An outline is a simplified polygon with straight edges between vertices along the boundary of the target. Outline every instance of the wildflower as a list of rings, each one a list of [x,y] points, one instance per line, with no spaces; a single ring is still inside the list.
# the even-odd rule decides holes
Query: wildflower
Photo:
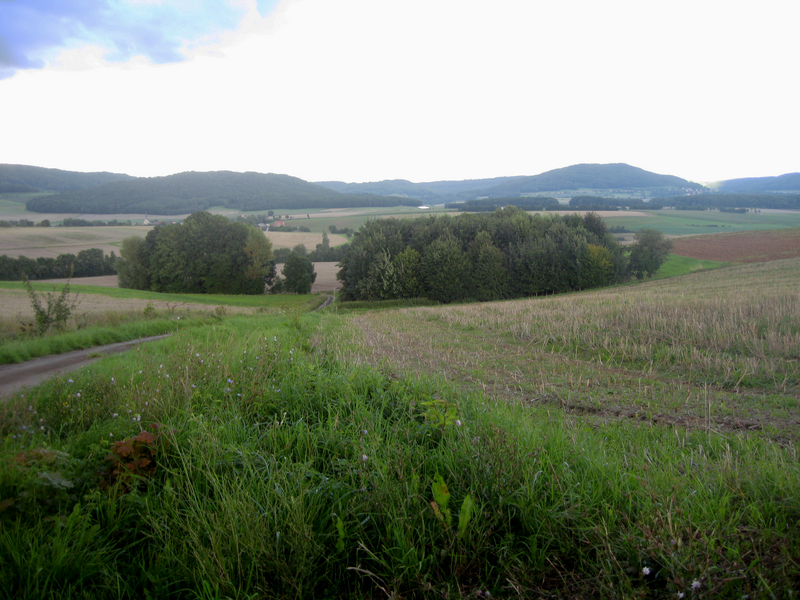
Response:
[[[224,390],[225,392],[229,392],[232,390],[229,388],[225,388]]]
[[[114,418],[118,417],[118,413],[112,413],[112,418]]]
[[[368,459],[367,455],[363,454],[361,458],[362,462],[367,462],[368,460]]]
[[[114,437],[114,434],[113,433],[109,433],[110,438],[111,437]]]
[[[76,397],[80,398],[81,397],[81,393],[79,391],[77,394],[76,392]]]
[[[455,421],[455,425],[459,427],[462,426],[462,423],[459,418]]]
[[[700,589],[702,585],[700,581],[698,580],[694,580],[691,585],[692,591],[696,591]]]
[[[234,382],[233,380],[229,378],[228,380],[227,378],[227,382],[230,384],[233,384]]]
[[[646,576],[650,575],[651,571],[650,568],[645,566],[642,570],[642,574],[645,576]]]
[[[200,356],[199,353],[196,353],[196,357],[199,357]]]
[[[686,595],[682,592],[677,592],[677,596],[679,599],[683,599],[685,596]]]
[[[72,379],[68,379],[68,383],[73,383],[73,380]]]
[[[277,336],[274,336],[273,341],[276,342],[277,342]]]
[[[191,384],[191,387],[194,389],[196,389],[196,385],[195,384]]]
[[[28,410],[30,411],[34,410],[33,409],[32,405],[29,405]]]

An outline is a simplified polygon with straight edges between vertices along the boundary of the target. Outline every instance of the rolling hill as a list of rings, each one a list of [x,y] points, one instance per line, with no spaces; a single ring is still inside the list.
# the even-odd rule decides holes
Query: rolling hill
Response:
[[[762,177],[744,178],[721,181],[716,186],[716,190],[720,192],[738,193],[781,192],[800,192],[800,173],[790,173],[774,177]]]
[[[75,190],[29,199],[26,204],[28,210],[34,212],[50,212],[116,214],[127,213],[184,214],[219,206],[245,211],[258,211],[278,208],[287,209],[336,208],[371,206],[419,205],[420,201],[373,195],[342,194],[318,185],[285,175],[221,171],[217,172],[188,172],[163,177],[137,178],[80,190]]]
[[[319,184],[333,189],[355,193],[371,192],[386,195],[399,195],[433,201],[469,200],[482,197],[491,198],[510,198],[534,194],[585,189],[600,190],[628,190],[645,191],[653,195],[677,194],[689,190],[704,191],[704,186],[675,176],[655,174],[626,164],[581,164],[553,170],[537,175],[458,181],[445,181],[414,184],[404,180],[393,180],[359,184],[336,182],[323,182]]]
[[[136,179],[130,175],[105,172],[86,173],[56,169],[14,164],[0,164],[0,193],[23,193],[43,191],[58,192],[96,187],[115,182],[126,181]]]

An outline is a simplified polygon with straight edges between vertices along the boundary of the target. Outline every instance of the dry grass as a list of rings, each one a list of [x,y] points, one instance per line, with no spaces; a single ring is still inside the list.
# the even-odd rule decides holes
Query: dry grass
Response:
[[[332,333],[330,349],[356,347],[358,360],[396,370],[440,374],[457,384],[509,399],[549,403],[571,412],[590,413],[601,419],[629,417],[655,422],[723,430],[760,430],[775,438],[796,438],[800,415],[800,259],[735,267],[625,287],[563,296],[470,305],[413,308],[361,314],[351,318],[350,329]]]

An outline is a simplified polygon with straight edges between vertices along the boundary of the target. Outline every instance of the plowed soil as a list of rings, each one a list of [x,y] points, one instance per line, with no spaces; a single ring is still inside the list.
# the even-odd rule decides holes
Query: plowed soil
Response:
[[[774,230],[762,230],[732,233],[691,236],[673,238],[673,254],[704,260],[711,260],[723,262],[750,263],[792,258],[800,256],[800,228]]]

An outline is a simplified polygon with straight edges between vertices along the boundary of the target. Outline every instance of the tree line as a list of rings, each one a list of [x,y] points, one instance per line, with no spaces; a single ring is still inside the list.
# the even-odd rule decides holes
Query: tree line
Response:
[[[634,244],[623,249],[608,231],[602,219],[593,212],[583,216],[531,215],[513,206],[507,206],[488,214],[462,214],[457,217],[431,216],[418,219],[382,219],[368,222],[355,234],[336,277],[342,282],[341,299],[346,300],[379,300],[422,297],[444,303],[471,299],[481,301],[522,297],[599,287],[626,280],[632,277],[642,278],[654,274],[666,259],[672,245],[658,231],[640,230]]]
[[[78,252],[77,256],[71,253],[59,255],[55,258],[49,257],[42,257],[34,259],[20,256],[16,259],[4,255],[0,257],[0,280],[7,281],[19,281],[26,277],[31,280],[75,277],[77,278],[117,274],[115,266],[118,258],[113,251],[108,256],[100,249],[86,249]]]
[[[732,208],[755,208],[778,209],[800,209],[800,194],[790,193],[756,194],[748,193],[713,193],[709,194],[700,194],[688,196],[676,196],[653,199],[659,203],[680,210],[698,210]]]

